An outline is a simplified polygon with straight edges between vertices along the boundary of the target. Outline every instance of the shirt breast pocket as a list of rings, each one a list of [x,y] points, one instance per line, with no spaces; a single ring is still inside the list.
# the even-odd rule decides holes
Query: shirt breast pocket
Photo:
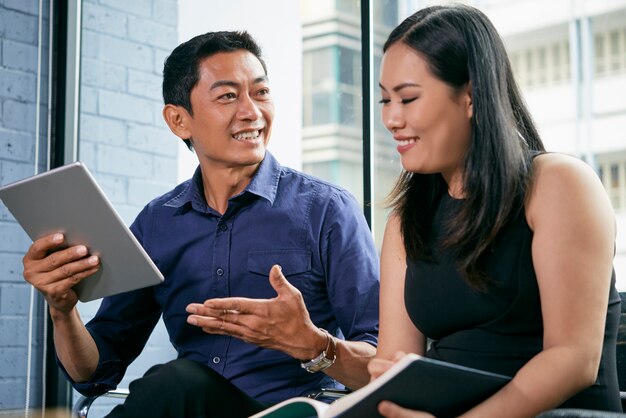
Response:
[[[247,268],[249,272],[267,277],[273,265],[277,264],[281,266],[283,274],[289,282],[300,290],[306,292],[310,286],[309,280],[311,279],[311,260],[312,256],[310,251],[297,249],[284,249],[280,250],[255,250],[249,251]]]

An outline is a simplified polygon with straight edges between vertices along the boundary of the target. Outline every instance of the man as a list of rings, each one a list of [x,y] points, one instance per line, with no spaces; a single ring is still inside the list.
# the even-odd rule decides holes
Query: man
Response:
[[[111,416],[248,416],[273,403],[339,382],[356,389],[369,381],[365,363],[374,355],[378,328],[378,260],[371,236],[356,202],[345,190],[280,165],[267,150],[274,112],[266,69],[258,46],[246,32],[217,32],[200,35],[174,49],[164,65],[164,118],[171,130],[195,151],[200,164],[193,178],[148,204],[130,227],[166,278],[162,285],[105,298],[95,318],[85,328],[76,310],[77,297],[71,287],[99,269],[99,260],[82,245],[50,253],[64,242],[59,233],[35,241],[24,258],[24,277],[46,297],[54,324],[54,339],[59,362],[76,389],[92,395],[116,387],[127,367],[141,351],[161,313],[179,360],[151,368],[144,377],[130,384],[130,395],[124,405],[114,409]]]

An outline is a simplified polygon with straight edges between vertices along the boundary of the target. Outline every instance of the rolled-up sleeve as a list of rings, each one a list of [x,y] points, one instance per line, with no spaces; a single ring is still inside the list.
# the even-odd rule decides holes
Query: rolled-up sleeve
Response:
[[[115,388],[122,379],[129,365],[142,351],[161,314],[161,309],[155,299],[153,288],[145,288],[104,298],[94,318],[85,325],[94,340],[99,354],[99,361],[95,371],[88,381],[82,382],[73,381],[57,357],[57,364],[75,389],[82,394],[88,396],[100,394]],[[143,233],[140,222],[142,218],[141,214],[130,228],[141,243]]]

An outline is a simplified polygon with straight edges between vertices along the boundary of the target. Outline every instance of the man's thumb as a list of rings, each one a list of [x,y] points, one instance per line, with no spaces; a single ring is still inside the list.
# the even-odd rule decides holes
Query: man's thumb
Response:
[[[289,288],[290,284],[282,273],[282,267],[277,264],[272,266],[269,276],[270,283],[274,289],[279,295]]]

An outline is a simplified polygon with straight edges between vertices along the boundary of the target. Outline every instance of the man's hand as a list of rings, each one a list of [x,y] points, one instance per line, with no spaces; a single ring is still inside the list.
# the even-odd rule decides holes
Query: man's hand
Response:
[[[78,298],[72,287],[94,273],[99,269],[99,258],[95,256],[89,256],[87,247],[80,245],[62,249],[64,243],[64,235],[57,233],[40,238],[32,244],[23,259],[24,270],[23,275],[26,281],[32,285],[44,296],[50,307],[51,314],[69,314],[77,303]]]
[[[200,327],[207,333],[233,336],[247,342],[266,348],[280,350],[297,359],[308,360],[318,355],[326,348],[327,340],[325,333],[315,326],[311,320],[300,291],[289,283],[281,272],[280,266],[274,265],[270,271],[269,280],[277,295],[274,299],[253,299],[236,297],[220,299],[210,299],[201,304],[189,304],[186,310],[191,314],[188,318],[188,323]]]

